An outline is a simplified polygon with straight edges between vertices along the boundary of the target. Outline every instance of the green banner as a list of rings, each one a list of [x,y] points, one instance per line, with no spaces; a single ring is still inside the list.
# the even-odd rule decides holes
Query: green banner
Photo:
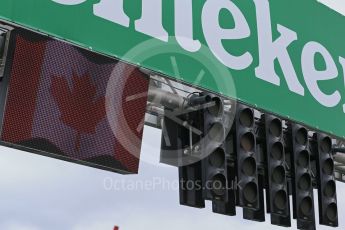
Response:
[[[345,83],[344,79],[345,61],[345,17],[315,0],[277,0],[273,1],[263,0],[177,0],[171,1],[153,0],[1,0],[0,18],[50,35],[107,55],[113,56],[164,74],[182,81],[228,96],[257,107],[280,115],[341,137],[345,137]]]

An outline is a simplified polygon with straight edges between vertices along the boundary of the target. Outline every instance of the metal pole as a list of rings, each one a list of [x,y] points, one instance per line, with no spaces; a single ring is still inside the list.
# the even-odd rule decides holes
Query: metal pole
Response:
[[[335,161],[340,163],[344,165],[345,165],[345,154],[341,153],[336,153],[338,154],[334,155],[334,159]]]
[[[179,95],[173,93],[167,92],[161,89],[159,89],[155,87],[150,87],[148,95],[148,101],[154,104],[162,105],[163,106],[171,109],[182,108],[185,106],[186,100],[185,98]]]

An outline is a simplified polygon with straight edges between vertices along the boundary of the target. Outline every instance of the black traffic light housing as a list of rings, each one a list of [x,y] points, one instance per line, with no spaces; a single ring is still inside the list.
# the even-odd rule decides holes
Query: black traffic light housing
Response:
[[[231,216],[236,215],[236,206],[243,207],[243,218],[256,221],[265,221],[264,188],[266,189],[267,212],[271,214],[271,224],[286,227],[291,227],[290,204],[290,197],[292,193],[293,205],[293,216],[297,221],[297,229],[312,230],[316,229],[315,224],[314,188],[318,188],[320,224],[336,227],[338,223],[338,216],[336,190],[336,184],[334,174],[335,165],[332,154],[332,139],[324,134],[314,133],[313,138],[309,136],[310,132],[305,126],[283,120],[275,115],[263,114],[261,119],[256,119],[252,108],[242,104],[237,104],[234,122],[229,133],[227,131],[229,124],[226,120],[228,115],[224,109],[224,100],[214,95],[201,93],[193,95],[188,102],[190,106],[201,106],[200,110],[192,110],[181,117],[202,131],[201,135],[191,134],[191,130],[185,125],[179,128],[169,123],[169,118],[165,118],[169,130],[175,130],[170,139],[175,139],[172,143],[180,149],[184,149],[188,145],[192,151],[194,143],[199,142],[201,155],[207,155],[201,161],[179,168],[180,181],[198,182],[201,187],[182,189],[185,185],[180,187],[180,197],[181,204],[199,208],[205,208],[205,200],[211,200],[213,212]],[[184,155],[183,151],[179,150],[177,154]]]
[[[319,133],[315,133],[313,137],[313,152],[315,155],[316,161],[317,183],[318,192],[319,214],[319,223],[322,225],[337,227],[338,225],[337,193],[336,192],[336,183],[334,175],[334,166],[335,166],[332,153],[332,139],[328,136],[324,134]]]
[[[236,214],[236,173],[235,162],[233,157],[234,149],[234,141],[233,134],[230,132],[227,136],[223,145],[222,146],[225,150],[225,160],[224,164],[226,173],[225,175],[227,183],[226,186],[227,186],[226,193],[223,200],[217,199],[212,199],[212,208],[214,213],[216,213],[231,216],[235,216]]]
[[[313,181],[311,167],[311,158],[308,131],[305,127],[297,124],[290,124],[289,128],[290,128],[291,141],[290,146],[292,147],[291,152],[292,183],[292,187],[294,210],[294,216],[297,220],[297,228],[307,230],[315,230],[315,213],[314,208]]]
[[[166,108],[164,112],[164,122],[161,143],[161,161],[170,165],[178,166],[179,172],[179,182],[180,204],[192,207],[201,208],[205,208],[205,201],[203,197],[202,170],[202,165],[200,160],[194,160],[193,157],[194,145],[199,143],[201,139],[201,136],[191,131],[192,127],[198,127],[202,131],[204,111],[197,105],[188,108],[178,109],[172,109]],[[187,162],[191,159],[191,163]],[[200,156],[194,156],[197,158]]]
[[[271,215],[271,224],[276,225],[287,227],[291,227],[290,206],[289,195],[286,164],[284,143],[283,132],[283,123],[281,119],[275,116],[266,114],[261,118],[264,122],[266,149],[265,147],[266,165],[266,173],[265,171],[267,185],[266,190],[267,206],[269,211]]]
[[[202,151],[208,155],[202,160],[204,193],[204,199],[212,201],[213,212],[226,215],[236,215],[235,203],[236,201],[234,190],[230,187],[234,180],[235,175],[233,173],[234,166],[231,162],[229,150],[229,138],[227,138],[229,129],[227,126],[227,120],[228,118],[224,111],[224,103],[222,98],[209,94],[203,95],[198,99],[194,99],[195,102],[204,101],[204,117],[202,141]]]
[[[254,110],[244,105],[239,104],[237,107],[237,110],[235,118],[235,123],[233,127],[235,135],[235,145],[237,177],[237,205],[246,209],[259,210],[259,194],[258,177],[257,162],[256,141],[256,137],[254,128],[255,124]]]
[[[226,169],[227,159],[225,149],[221,146],[213,151],[207,158],[203,160],[203,175],[205,187],[204,194],[204,199],[212,200],[227,201],[227,189],[228,185],[227,176],[227,167]]]
[[[225,129],[223,119],[223,103],[220,97],[213,96],[215,97],[209,96],[209,100],[204,107],[204,114],[203,121],[204,119],[203,129],[204,127],[202,138],[202,151],[207,152],[207,157],[202,160],[203,170],[203,176],[205,188],[204,191],[204,198],[210,200],[218,200],[227,201],[227,195],[226,191],[227,185],[227,181],[226,174],[227,176],[226,165],[226,152],[224,144],[225,138]]]

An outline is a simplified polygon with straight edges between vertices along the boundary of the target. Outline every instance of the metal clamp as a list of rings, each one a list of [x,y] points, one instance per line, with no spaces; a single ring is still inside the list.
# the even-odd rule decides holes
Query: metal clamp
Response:
[[[4,76],[5,68],[8,55],[9,52],[10,40],[11,33],[14,28],[9,26],[3,25],[0,24],[0,78],[1,80]]]

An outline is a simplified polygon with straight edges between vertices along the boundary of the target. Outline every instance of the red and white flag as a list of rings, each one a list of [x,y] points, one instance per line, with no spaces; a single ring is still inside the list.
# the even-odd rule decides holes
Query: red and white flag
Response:
[[[16,39],[16,45],[5,108],[2,135],[2,141],[15,144],[60,157],[64,159],[88,164],[108,170],[115,171],[138,172],[140,145],[137,152],[131,152],[123,146],[119,138],[126,138],[126,133],[114,133],[109,124],[109,117],[106,113],[106,92],[109,79],[113,72],[120,82],[126,82],[111,89],[115,98],[121,105],[121,112],[112,115],[115,120],[118,115],[123,116],[135,137],[141,140],[143,130],[138,128],[144,119],[146,109],[147,97],[143,96],[139,97],[135,100],[125,100],[132,95],[144,95],[148,89],[148,79],[139,71],[135,67],[86,51],[63,42],[50,39],[27,32],[20,32]],[[124,67],[125,71],[114,71],[118,65]]]

